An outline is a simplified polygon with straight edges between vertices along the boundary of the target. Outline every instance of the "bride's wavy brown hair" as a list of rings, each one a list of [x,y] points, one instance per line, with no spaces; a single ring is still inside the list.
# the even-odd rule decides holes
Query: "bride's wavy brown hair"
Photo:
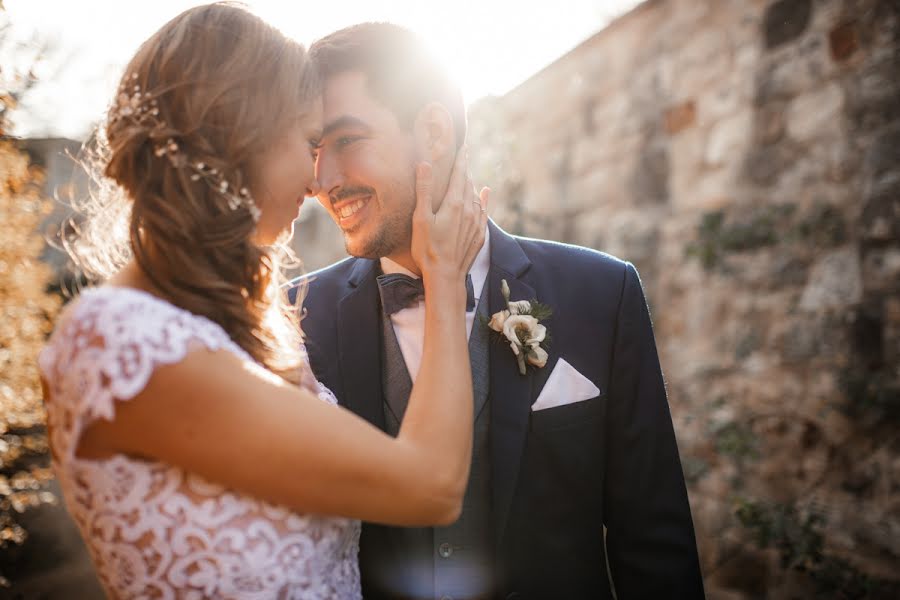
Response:
[[[303,47],[238,4],[218,3],[189,9],[167,23],[141,46],[123,74],[122,85],[157,99],[157,127],[143,125],[135,119],[117,118],[115,102],[104,126],[99,129],[92,158],[96,191],[82,208],[86,218],[78,227],[77,240],[68,245],[77,265],[90,277],[107,278],[132,257],[163,296],[175,305],[216,322],[256,361],[293,383],[299,379],[302,354],[297,308],[289,305],[283,291],[285,261],[293,257],[284,243],[263,247],[252,241],[255,224],[246,205],[233,211],[218,190],[203,180],[191,180],[191,168],[178,168],[154,150],[171,138],[192,163],[202,162],[224,174],[232,189],[260,189],[254,160],[275,144],[281,133],[304,114],[319,93],[318,80]],[[265,198],[255,197],[264,212]]]

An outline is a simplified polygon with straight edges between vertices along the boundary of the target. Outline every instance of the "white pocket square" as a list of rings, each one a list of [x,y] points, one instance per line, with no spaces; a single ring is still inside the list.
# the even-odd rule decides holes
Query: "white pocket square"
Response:
[[[532,406],[532,412],[582,401],[598,396],[600,392],[599,388],[561,357],[555,366],[537,399]]]

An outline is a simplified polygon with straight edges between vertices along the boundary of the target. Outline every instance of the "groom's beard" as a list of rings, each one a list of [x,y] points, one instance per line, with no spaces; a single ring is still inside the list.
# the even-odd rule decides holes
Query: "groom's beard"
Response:
[[[344,232],[345,248],[348,254],[358,258],[377,259],[392,255],[401,250],[408,249],[411,243],[413,215],[416,203],[414,181],[409,184],[400,184],[391,187],[384,196],[384,209],[380,206],[372,207],[377,211],[370,221],[363,222],[353,230]],[[355,195],[370,195],[373,199],[369,202],[374,202],[375,193],[373,189],[364,187],[357,187],[343,190],[339,196],[348,197]]]

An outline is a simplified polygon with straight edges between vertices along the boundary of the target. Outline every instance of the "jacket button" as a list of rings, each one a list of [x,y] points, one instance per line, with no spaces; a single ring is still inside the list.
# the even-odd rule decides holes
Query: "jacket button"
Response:
[[[444,558],[449,558],[453,553],[453,547],[448,543],[442,543],[438,549],[439,555]]]

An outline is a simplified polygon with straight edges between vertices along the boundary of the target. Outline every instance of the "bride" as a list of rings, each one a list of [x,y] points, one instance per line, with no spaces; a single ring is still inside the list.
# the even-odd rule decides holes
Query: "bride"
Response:
[[[322,113],[317,82],[303,48],[239,6],[214,4],[184,11],[145,42],[128,65],[102,131],[107,147],[102,174],[115,192],[98,200],[73,251],[82,264],[112,276],[101,286],[86,290],[67,307],[40,358],[54,468],[107,593],[114,598],[360,598],[357,551],[360,519],[396,525],[448,524],[458,516],[470,462],[473,406],[465,325],[465,275],[482,241],[486,218],[468,180],[461,152],[444,198],[433,201],[431,168],[424,162],[416,168],[416,208],[412,249],[427,291],[424,359],[399,436],[393,439],[341,407],[312,374],[305,359],[295,308],[283,297],[282,250],[304,198],[318,191],[313,169]]]

